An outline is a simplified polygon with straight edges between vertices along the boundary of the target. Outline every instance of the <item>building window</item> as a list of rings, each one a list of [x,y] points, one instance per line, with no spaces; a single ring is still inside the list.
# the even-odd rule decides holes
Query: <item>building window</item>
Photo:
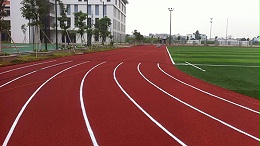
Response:
[[[91,15],[91,10],[92,12],[91,7],[91,5],[88,5],[88,10],[87,14],[90,15]]]
[[[115,5],[117,5],[117,0],[115,0]]]
[[[78,12],[78,5],[74,5],[74,12]]]
[[[71,19],[72,18],[68,17],[67,26],[70,27],[71,27]]]
[[[82,0],[78,0],[78,2],[82,2]]]
[[[91,28],[91,18],[88,18],[87,21],[87,26],[90,26]]]
[[[71,5],[69,3],[67,6],[67,15],[71,15]]]
[[[10,10],[5,10],[6,12],[6,16],[10,16]]]
[[[114,14],[113,12],[114,16],[115,18],[116,16],[116,11],[117,13],[116,9],[117,10],[115,6],[114,7]]]
[[[95,15],[99,15],[99,5],[95,5]]]
[[[107,2],[111,2],[111,0],[107,0]]]
[[[104,5],[104,14],[106,17],[107,13],[107,5]]]

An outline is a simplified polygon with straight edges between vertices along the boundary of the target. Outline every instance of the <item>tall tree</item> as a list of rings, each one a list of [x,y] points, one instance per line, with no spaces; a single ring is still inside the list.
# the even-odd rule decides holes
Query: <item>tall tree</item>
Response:
[[[99,41],[100,34],[99,33],[99,20],[96,20],[96,22],[94,26],[95,27],[93,31],[94,39],[96,42]]]
[[[0,54],[2,51],[2,32],[3,32],[8,29],[9,31],[7,22],[2,19],[6,16],[6,12],[4,10],[5,6],[4,2],[7,0],[1,0],[0,3]]]
[[[136,30],[134,30],[133,34],[135,37],[135,41],[139,42],[139,43],[143,41],[144,39],[143,35],[141,35],[141,33]]]
[[[196,40],[200,40],[201,39],[201,35],[198,30],[193,34],[195,34],[195,38]]]
[[[79,12],[74,13],[75,19],[75,26],[78,28],[77,33],[79,33],[81,37],[81,45],[82,47],[83,40],[83,36],[87,28],[86,22],[85,21],[87,18],[87,14],[82,12],[83,11],[79,11]]]
[[[67,31],[70,27],[72,25],[68,24],[70,23],[69,19],[71,19],[67,17],[67,14],[68,10],[69,9],[65,8],[64,4],[60,1],[59,6],[60,4],[60,16],[62,17],[58,17],[58,19],[60,23],[60,27],[63,31],[62,32],[62,36],[64,37],[65,43],[65,49],[66,47],[66,43],[67,37],[70,37],[66,35],[69,33]]]
[[[93,29],[91,27],[87,27],[87,31],[86,29],[87,35],[87,46],[91,46],[91,41],[93,33]]]
[[[42,20],[44,20],[49,11],[49,3],[46,2],[46,0],[22,0],[21,4],[24,5],[20,8],[22,16],[22,17],[27,18],[25,19],[30,20],[28,24],[29,26],[36,27],[37,35],[38,40],[39,38],[39,29],[43,28],[45,24],[44,24]],[[33,36],[34,38],[32,39],[35,39],[35,35]]]
[[[102,43],[104,46],[104,41],[105,43],[107,37],[110,35],[110,31],[108,31],[108,27],[110,27],[111,23],[111,19],[106,16],[102,18],[100,18],[98,24],[99,22],[99,29],[100,35],[102,39]]]

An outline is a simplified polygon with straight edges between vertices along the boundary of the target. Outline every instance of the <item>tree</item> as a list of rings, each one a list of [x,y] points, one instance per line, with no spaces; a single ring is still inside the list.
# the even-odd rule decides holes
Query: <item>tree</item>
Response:
[[[110,31],[108,31],[108,27],[110,27],[111,23],[111,19],[106,16],[98,20],[99,25],[99,29],[100,35],[102,39],[102,43],[104,46],[104,41],[105,43],[107,37],[110,35]]]
[[[201,35],[198,30],[193,34],[195,34],[195,38],[196,40],[200,40],[201,39]]]
[[[81,45],[82,47],[83,40],[83,36],[87,28],[86,22],[85,21],[87,18],[87,14],[82,12],[83,11],[79,11],[79,12],[74,13],[75,19],[75,26],[78,27],[77,33],[79,33],[81,37]]]
[[[2,43],[2,32],[3,32],[10,29],[10,24],[9,27],[7,22],[2,19],[7,15],[5,11],[4,12],[5,4],[3,3],[7,0],[1,0],[0,3],[1,4],[0,7],[0,54],[2,51],[2,45],[1,47]]]
[[[86,30],[87,34],[87,46],[91,46],[91,41],[93,33],[93,29],[91,27],[87,27],[87,32]]]
[[[110,45],[113,46],[114,43],[112,39],[114,38],[112,37],[114,37],[111,33],[110,31],[109,37],[110,41]]]
[[[133,34],[135,37],[135,41],[139,42],[139,43],[143,41],[144,39],[143,35],[139,34],[141,33],[136,30],[134,30]]]
[[[246,41],[246,38],[242,38],[241,41]]]
[[[99,31],[99,23],[98,22],[100,21],[97,20],[94,26],[95,27],[93,31],[94,39],[96,42],[99,41],[99,36],[100,38]]]
[[[60,23],[60,28],[63,30],[62,35],[66,38],[64,39],[65,41],[65,49],[66,47],[66,43],[67,37],[70,37],[66,35],[68,34],[67,30],[70,28],[69,19],[67,16],[68,9],[67,8],[66,9],[64,5],[60,0],[59,6],[60,4],[60,13],[61,17],[58,17],[58,19]]]
[[[23,5],[20,9],[21,11],[22,17],[27,18],[25,19],[30,20],[28,24],[28,25],[33,27],[34,30],[36,26],[36,30],[38,39],[39,39],[39,29],[43,28],[45,24],[44,25],[43,21],[46,17],[49,11],[49,3],[48,3],[44,0],[24,0],[20,3]],[[35,40],[35,34],[33,37],[33,40]]]
[[[177,38],[179,42],[181,38],[181,37],[182,36],[178,36]]]

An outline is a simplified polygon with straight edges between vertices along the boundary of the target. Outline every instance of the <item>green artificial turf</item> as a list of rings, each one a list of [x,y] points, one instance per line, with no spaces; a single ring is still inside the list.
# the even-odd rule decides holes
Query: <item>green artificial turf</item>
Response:
[[[193,76],[201,79],[208,82],[228,89],[254,98],[259,99],[259,48],[237,47],[224,47],[202,46],[175,46],[173,47],[168,47],[170,53],[175,63],[177,68]],[[204,72],[194,67],[189,65],[184,65],[188,62],[197,66],[206,71]],[[221,65],[219,66],[210,66],[212,65]]]

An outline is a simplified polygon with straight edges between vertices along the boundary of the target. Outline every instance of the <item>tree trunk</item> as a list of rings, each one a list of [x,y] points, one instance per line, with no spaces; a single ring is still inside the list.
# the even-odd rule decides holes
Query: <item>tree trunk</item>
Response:
[[[2,53],[2,33],[0,31],[0,53]]]

